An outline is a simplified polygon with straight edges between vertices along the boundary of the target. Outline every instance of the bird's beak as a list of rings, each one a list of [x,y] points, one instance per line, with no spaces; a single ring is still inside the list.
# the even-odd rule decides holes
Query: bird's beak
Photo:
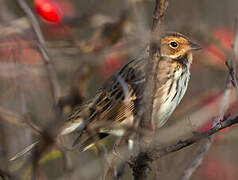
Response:
[[[189,43],[190,49],[191,50],[198,50],[202,49],[201,46],[195,43],[190,41]]]

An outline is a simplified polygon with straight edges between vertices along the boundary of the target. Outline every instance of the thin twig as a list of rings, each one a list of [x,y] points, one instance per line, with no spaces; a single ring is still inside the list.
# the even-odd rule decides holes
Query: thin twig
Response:
[[[21,71],[19,75],[15,77],[16,85],[19,97],[20,105],[21,109],[21,113],[23,116],[27,116],[27,109],[26,105],[25,92],[24,94],[22,85],[23,84],[21,76]],[[14,59],[15,64],[17,64],[17,60],[16,51],[12,49],[12,52]],[[21,48],[20,43],[18,47],[18,52],[21,52],[22,49]]]
[[[140,158],[145,159],[146,159],[149,161],[153,161],[158,159],[164,156],[173,152],[178,151],[193,144],[214,134],[225,128],[226,128],[238,123],[238,116],[228,119],[229,115],[225,116],[224,116],[222,120],[221,120],[213,127],[207,131],[205,132],[195,134],[191,137],[185,140],[181,140],[174,144],[161,148],[161,145],[152,145],[144,152],[140,153]],[[137,167],[135,163],[136,162],[137,163],[138,161],[134,161],[133,166],[136,167]]]
[[[155,6],[153,14],[152,31],[155,32],[159,32],[159,29],[162,22],[162,19],[166,10],[168,7],[168,1],[166,0],[156,0],[155,5]]]
[[[238,15],[235,19],[235,35],[234,40],[232,46],[232,53],[230,58],[228,60],[227,58],[226,64],[227,68],[228,68],[231,79],[231,81],[233,85],[237,90],[237,94],[238,92],[238,85],[236,75],[236,67],[238,59]]]
[[[234,57],[233,61],[238,61],[238,15],[235,19],[235,37],[233,43],[233,48],[232,46],[233,50],[232,48],[234,56]]]
[[[22,10],[24,11],[32,25],[32,27],[34,31],[39,44],[39,49],[43,58],[43,59],[47,73],[51,88],[51,92],[53,97],[54,103],[55,116],[55,120],[57,120],[62,123],[62,121],[61,121],[63,117],[62,111],[59,106],[59,100],[61,96],[61,92],[59,82],[57,76],[57,74],[53,66],[52,62],[50,58],[47,50],[45,41],[43,36],[38,22],[35,16],[30,8],[27,3],[23,0],[17,0],[18,3]],[[55,143],[54,138],[58,132],[58,128],[61,124],[59,122],[59,126],[55,126],[55,122],[52,121],[47,127],[48,128],[43,130],[40,143],[36,150],[35,148],[34,150],[34,154],[32,158],[33,171],[32,172],[32,177],[34,180],[39,169],[39,165],[38,162],[41,156],[51,145]]]
[[[26,117],[25,117],[20,114],[13,112],[10,111],[4,108],[0,107],[0,118],[3,120],[7,121],[8,123],[12,123],[18,126],[29,128],[34,134],[39,136],[41,133],[41,129],[37,126],[33,124],[26,120]]]
[[[212,137],[209,137],[207,141],[203,146],[198,155],[196,155],[196,157],[186,170],[184,171],[180,179],[183,180],[189,180],[198,167],[202,164],[204,158],[211,146],[212,145],[215,138],[215,136],[210,136]]]
[[[46,43],[43,36],[38,22],[35,16],[30,8],[27,3],[23,0],[17,0],[17,1],[19,5],[25,13],[29,19],[31,23],[37,39],[39,43],[39,49],[42,55],[44,62],[45,63],[51,85],[52,94],[54,98],[54,103],[57,107],[59,99],[61,96],[61,92],[58,79],[57,76],[57,74],[54,68],[51,60],[48,54],[49,54],[46,47]]]
[[[188,180],[190,179],[192,175],[201,164],[202,163],[205,156],[209,150],[213,143],[216,137],[216,134],[215,134],[211,136],[203,146],[198,154],[193,161],[189,166],[183,173],[180,179],[183,180]],[[222,118],[227,110],[230,104],[230,100],[229,100],[231,93],[231,83],[230,78],[227,78],[227,81],[225,91],[224,91],[220,106],[220,108],[218,116],[214,118],[213,122],[213,126],[217,124],[219,122],[220,118]]]
[[[218,116],[213,120],[213,125],[217,123],[218,122],[220,117],[224,116],[224,115],[228,108],[230,104],[230,100],[229,100],[231,92],[231,83],[236,89],[236,91],[238,87],[237,85],[236,72],[235,70],[237,58],[238,40],[238,17],[236,17],[235,20],[235,37],[233,43],[233,47],[232,51],[231,58],[227,58],[226,64],[228,68],[228,76],[225,89],[223,95]],[[190,165],[183,173],[180,179],[183,180],[189,180],[195,171],[201,164],[205,156],[212,145],[216,137],[214,133],[207,141],[203,146],[201,150],[194,160]]]

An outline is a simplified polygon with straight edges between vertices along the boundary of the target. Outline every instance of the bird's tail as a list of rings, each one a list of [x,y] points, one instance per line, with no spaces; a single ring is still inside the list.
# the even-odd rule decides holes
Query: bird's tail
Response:
[[[67,122],[62,128],[62,129],[59,134],[62,135],[66,135],[71,133],[75,131],[75,130],[79,130],[83,128],[84,124],[82,119],[81,118],[77,118],[79,119],[69,122]],[[28,146],[11,158],[10,157],[10,161],[13,161],[23,156],[24,156],[35,148],[39,143],[39,141],[37,141]]]
[[[13,161],[25,155],[29,152],[33,150],[39,143],[39,141],[37,141],[33,143],[25,148],[21,151],[11,158],[10,157],[10,161]]]

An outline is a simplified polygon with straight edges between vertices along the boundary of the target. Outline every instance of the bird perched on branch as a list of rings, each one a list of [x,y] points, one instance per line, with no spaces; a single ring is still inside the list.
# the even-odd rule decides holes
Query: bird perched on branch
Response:
[[[148,61],[148,57],[142,57],[140,58],[135,58],[126,64],[108,79],[102,88],[98,91],[93,99],[84,105],[77,108],[68,116],[68,120],[60,133],[62,135],[68,134],[74,131],[80,131],[80,137],[78,141],[81,145],[82,150],[85,150],[89,145],[93,143],[95,139],[81,133],[86,129],[94,129],[95,135],[101,138],[111,134],[118,136],[122,136],[126,130],[121,126],[131,126],[137,115],[139,107],[141,103],[145,86],[146,66]],[[200,49],[200,46],[192,42],[184,35],[177,33],[167,33],[161,37],[159,48],[160,46],[160,59],[157,71],[157,89],[155,93],[152,118],[155,126],[158,128],[164,125],[182,99],[186,91],[190,75],[190,66],[192,62],[192,51]]]
[[[76,131],[79,132],[79,137],[76,142],[80,144],[80,149],[83,151],[90,147],[95,141],[95,139],[99,140],[109,135],[123,136],[125,132],[124,126],[128,127],[132,125],[137,116],[139,107],[143,98],[143,93],[145,88],[146,70],[148,59],[148,57],[143,57],[139,58],[136,58],[130,61],[122,67],[106,81],[103,86],[90,101],[74,109],[68,117],[66,122],[60,131],[59,135],[65,135]],[[167,33],[162,35],[159,41],[158,49],[160,56],[158,59],[159,63],[156,75],[156,79],[157,89],[155,93],[154,100],[152,117],[152,121],[157,128],[159,128],[164,125],[180,102],[186,92],[190,75],[190,66],[193,60],[192,51],[200,49],[200,46],[192,42],[184,35],[177,33]],[[90,129],[97,138],[90,136],[87,132]]]

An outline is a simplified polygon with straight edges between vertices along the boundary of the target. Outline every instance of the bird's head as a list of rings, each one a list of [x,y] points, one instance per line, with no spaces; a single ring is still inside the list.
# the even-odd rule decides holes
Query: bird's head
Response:
[[[185,36],[179,33],[168,33],[164,35],[163,35],[161,39],[161,56],[166,57],[173,59],[177,59],[181,58],[185,56],[192,56],[192,51],[201,49],[200,45],[197,44],[191,41]]]

